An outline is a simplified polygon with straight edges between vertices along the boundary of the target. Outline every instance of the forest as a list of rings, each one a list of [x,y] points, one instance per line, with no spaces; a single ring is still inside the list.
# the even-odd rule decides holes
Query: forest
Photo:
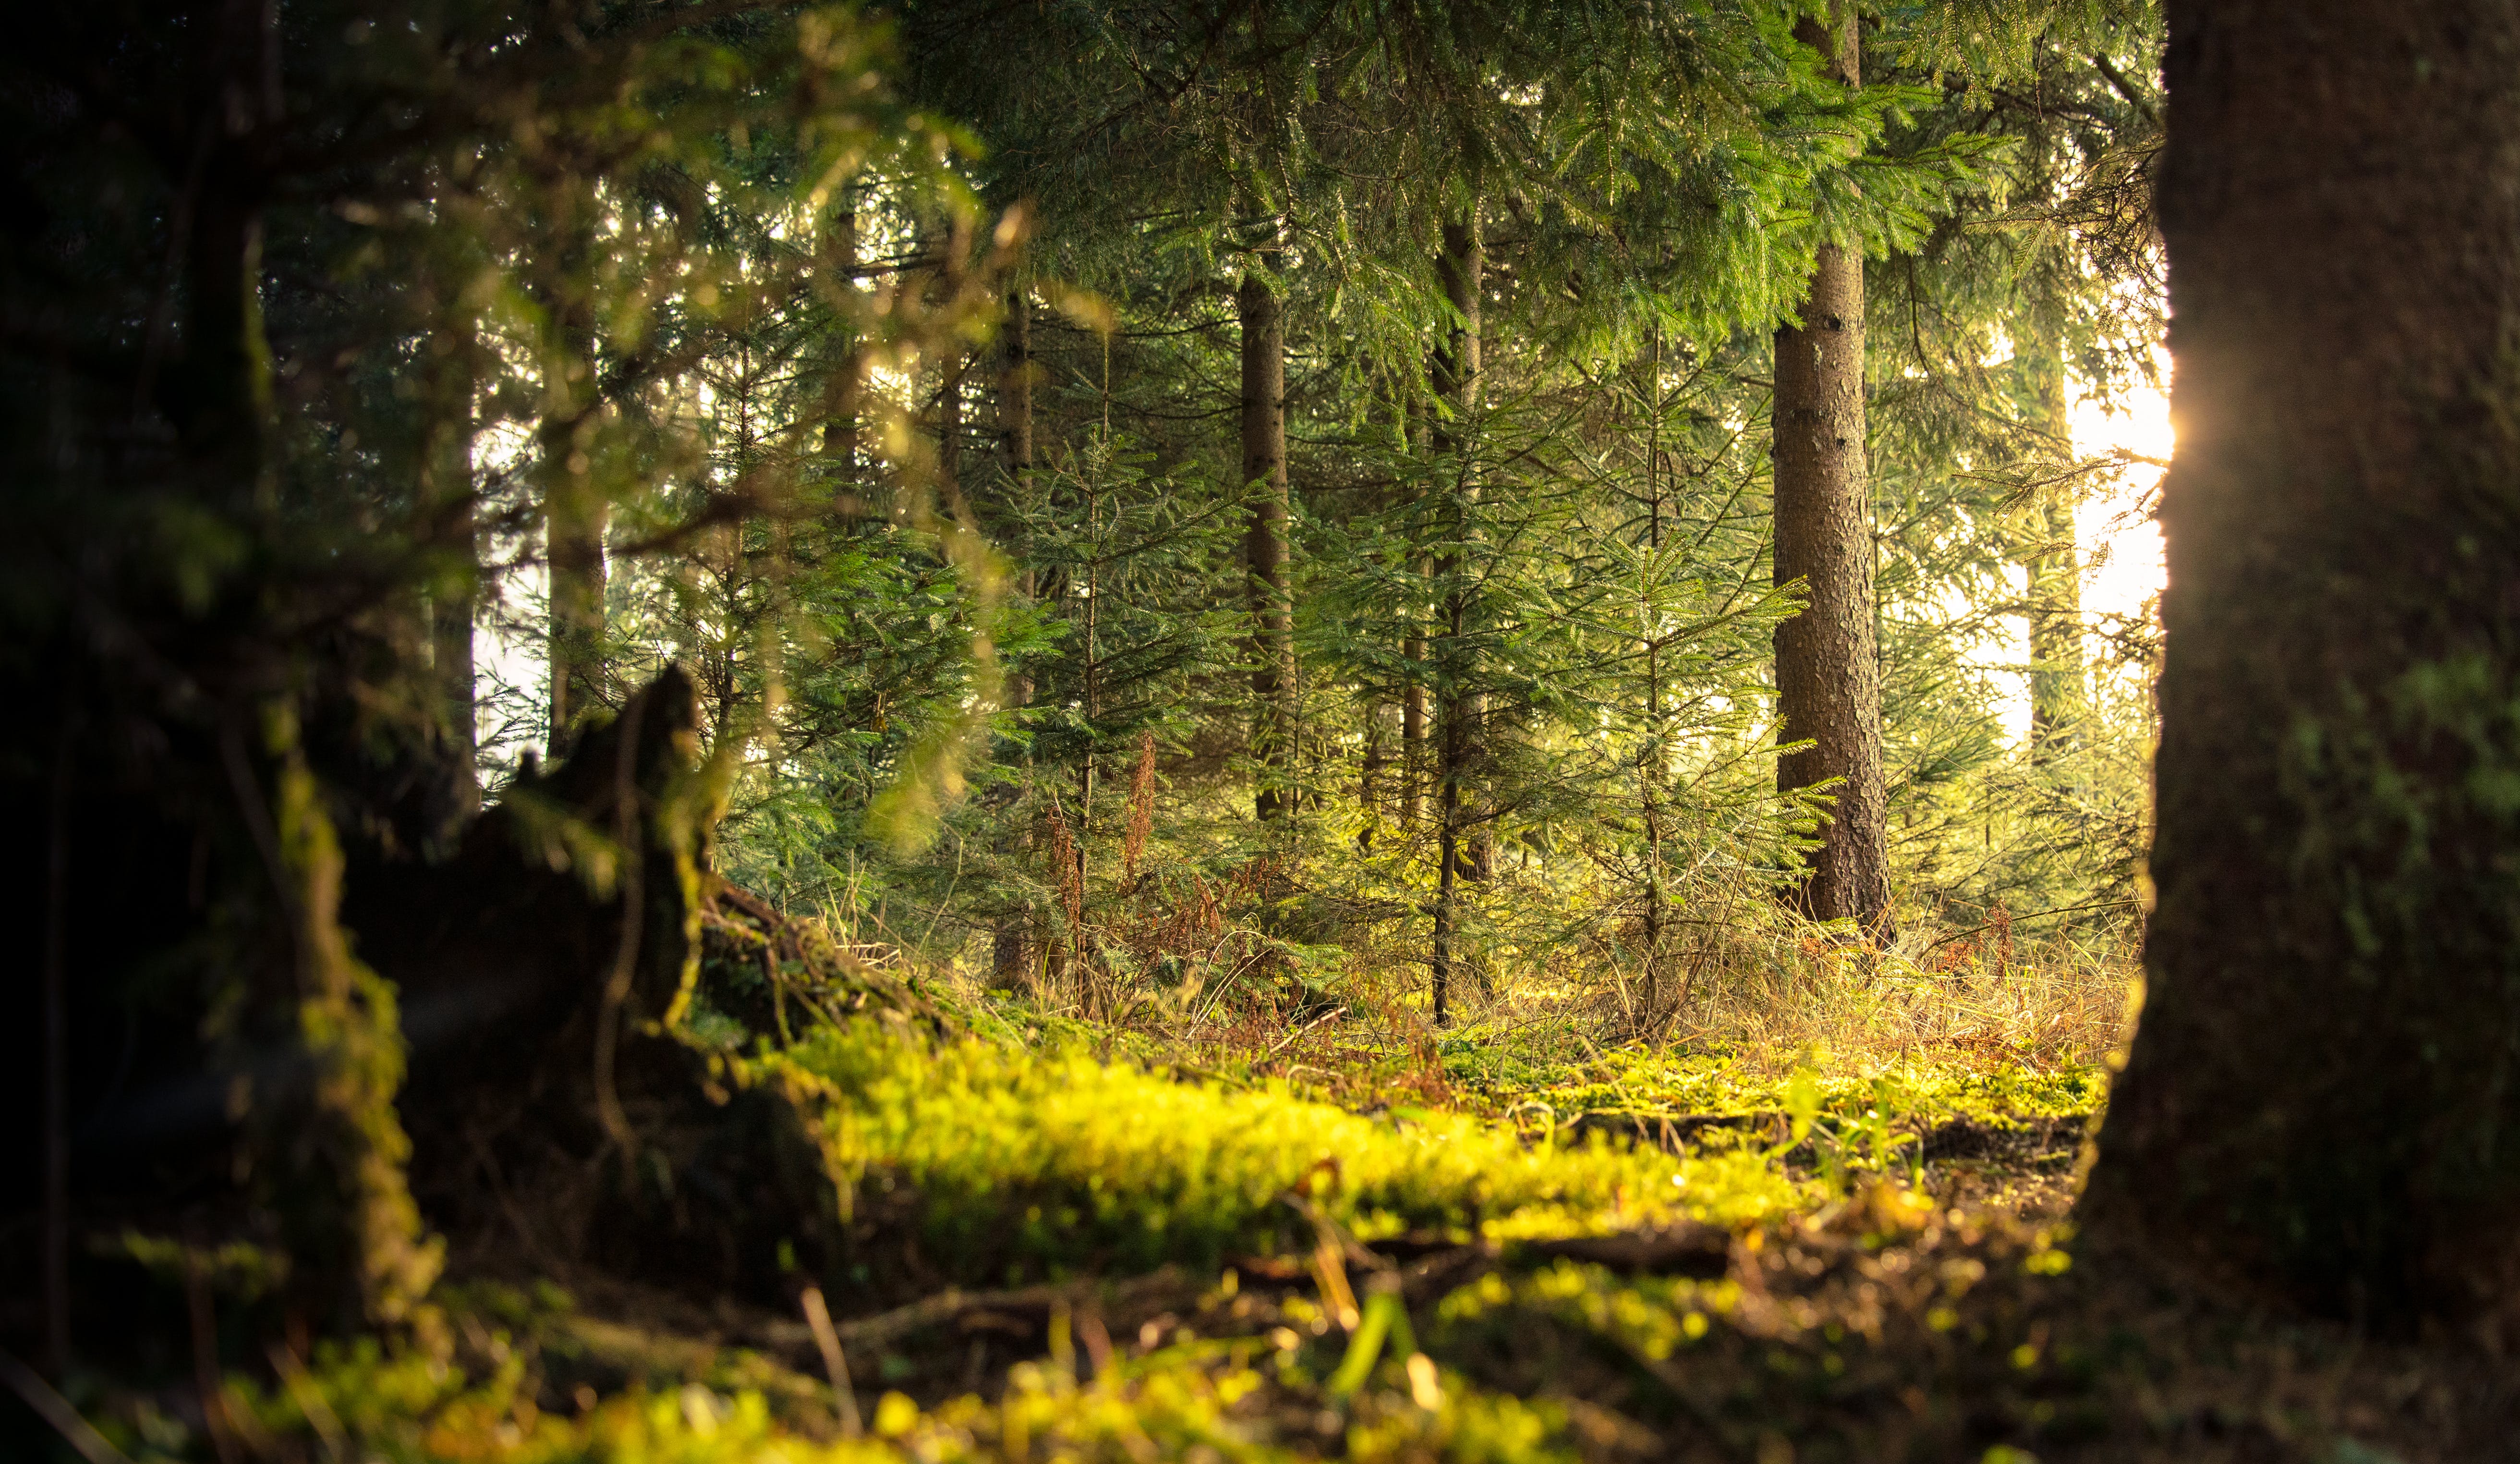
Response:
[[[2498,1461],[2520,1435],[2520,0],[112,0],[23,15],[0,63],[0,816],[19,956],[0,1040],[14,1139],[0,1201],[0,1456],[55,1464],[801,1464],[1242,1461]]]

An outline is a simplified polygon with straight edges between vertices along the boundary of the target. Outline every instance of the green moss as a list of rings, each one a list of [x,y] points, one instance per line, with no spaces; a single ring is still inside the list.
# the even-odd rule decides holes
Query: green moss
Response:
[[[1908,1059],[1886,1064],[1831,1063],[1822,1055],[1784,1074],[1754,1068],[1728,1054],[1608,1053],[1583,1080],[1534,1088],[1522,1097],[1542,1103],[1561,1124],[1591,1113],[1656,1117],[1796,1115],[1851,1121],[1872,1113],[1897,1122],[1930,1124],[1962,1118],[1998,1126],[2092,1114],[2104,1102],[2107,1074],[2097,1068],[2034,1069],[2007,1062],[1991,1066],[1963,1061],[1938,1062]]]
[[[1813,1204],[1818,1195],[1751,1154],[1670,1155],[1607,1144],[1526,1143],[1513,1129],[1459,1114],[1367,1117],[1301,1096],[1275,1080],[1250,1088],[1094,1058],[1083,1051],[1016,1052],[969,1039],[935,1046],[872,1027],[825,1032],[767,1062],[819,1092],[817,1119],[835,1176],[856,1207],[906,1207],[927,1260],[976,1281],[1092,1269],[1146,1269],[1171,1260],[1205,1267],[1237,1254],[1266,1254],[1312,1242],[1303,1220],[1280,1198],[1300,1187],[1333,1216],[1367,1237],[1414,1230],[1499,1237],[1594,1232],[1683,1216],[1729,1225],[1752,1224]]]
[[[2097,1099],[2096,1075],[1934,1064],[1777,1073],[1726,1054],[1609,1053],[1582,1065],[1531,1060],[1476,1097],[1502,1117],[1414,1109],[1351,1112],[1266,1077],[1218,1077],[1095,1055],[1102,1043],[1053,1036],[1046,1047],[926,1036],[909,1024],[865,1021],[729,1065],[795,1095],[813,1124],[862,1238],[914,1245],[922,1263],[969,1284],[1203,1265],[1313,1248],[1317,1238],[1291,1192],[1368,1240],[1400,1232],[1507,1241],[1634,1228],[1685,1217],[1743,1231],[1741,1257],[1782,1252],[1822,1231],[1855,1238],[1855,1258],[1906,1244],[1940,1212],[1915,1192],[1839,1167],[1797,1179],[1769,1128],[1671,1153],[1570,1133],[1574,1118],[1602,1112],[1783,1116],[1794,1138],[1904,1131],[1932,1115],[2004,1122],[2081,1112]],[[1634,1276],[1563,1260],[1526,1271],[1512,1261],[1417,1308],[1417,1331],[1389,1292],[1358,1299],[1389,1327],[1343,1335],[1302,1280],[1243,1312],[1218,1302],[1169,1347],[1118,1350],[1088,1384],[1058,1322],[1049,1359],[1016,1363],[995,1395],[886,1395],[864,1403],[868,1436],[845,1441],[822,1383],[755,1352],[583,1318],[555,1288],[442,1287],[437,1297],[471,1372],[423,1345],[324,1347],[305,1369],[266,1385],[230,1381],[230,1412],[284,1451],[402,1461],[478,1460],[509,1464],[836,1464],[881,1460],[1209,1458],[1219,1464],[1322,1458],[1554,1461],[1583,1456],[1603,1416],[1542,1397],[1562,1375],[1624,1391],[1633,1419],[1688,1428],[1696,1386],[1669,1369],[1720,1365],[1763,1390],[1805,1386],[1762,1371],[1773,1351],[1831,1387],[1837,1313],[1779,1306],[1740,1279]],[[142,1463],[209,1457],[206,1437],[137,1402],[114,1419],[115,1438]],[[1748,1441],[1768,1413],[1746,1402],[1718,1409],[1720,1428]],[[1781,1260],[1760,1271],[1772,1286],[1806,1272]],[[568,1385],[583,1377],[611,1390],[600,1398]]]

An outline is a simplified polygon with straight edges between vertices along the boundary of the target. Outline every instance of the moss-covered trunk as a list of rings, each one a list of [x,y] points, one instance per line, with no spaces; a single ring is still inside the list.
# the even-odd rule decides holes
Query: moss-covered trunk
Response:
[[[2146,1011],[2107,1121],[2085,1209],[2092,1232],[2253,1282],[2281,1299],[2381,1324],[2448,1323],[2514,1343],[2520,1336],[2520,437],[2513,417],[2520,294],[2520,9],[2504,0],[2195,0],[2174,7],[2167,72],[2174,118],[2159,199],[2171,262],[2179,451],[2164,499],[2170,570]]]

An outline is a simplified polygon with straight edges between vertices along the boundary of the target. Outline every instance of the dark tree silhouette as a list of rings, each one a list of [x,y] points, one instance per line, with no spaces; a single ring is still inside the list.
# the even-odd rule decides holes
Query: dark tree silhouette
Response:
[[[2513,1342],[2520,1255],[2520,425],[2513,421],[2520,301],[2520,7],[2505,1],[2194,0],[2173,8],[2167,73],[2173,115],[2159,204],[2171,265],[2179,448],[2164,496],[2170,564],[2147,1010],[2109,1113],[2086,1208],[2092,1230],[2321,1310],[2399,1328],[2444,1324]]]

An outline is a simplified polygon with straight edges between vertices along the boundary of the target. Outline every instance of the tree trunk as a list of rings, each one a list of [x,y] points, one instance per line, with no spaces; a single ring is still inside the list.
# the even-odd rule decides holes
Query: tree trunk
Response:
[[[2029,649],[2032,662],[2030,748],[2034,765],[2045,765],[2072,748],[2087,706],[2082,638],[2080,565],[2075,526],[2073,479],[2068,477],[2046,489],[2035,533],[2039,543],[2025,563],[2029,602]],[[2062,360],[2049,360],[2039,384],[2041,426],[2070,459],[2072,442]]]
[[[584,454],[576,452],[571,422],[546,422],[545,447],[561,454],[560,464],[546,468],[546,526],[550,579],[550,657],[551,749],[563,756],[587,719],[603,705],[606,579],[608,575],[603,544],[609,509],[586,471],[566,465],[571,458],[583,463]]]
[[[1475,805],[1463,789],[1482,755],[1477,740],[1485,707],[1474,691],[1466,645],[1471,606],[1459,547],[1471,532],[1470,513],[1479,489],[1465,458],[1468,423],[1478,404],[1483,250],[1474,214],[1443,225],[1443,250],[1437,260],[1438,277],[1456,318],[1444,333],[1430,364],[1431,386],[1442,403],[1430,435],[1434,456],[1455,471],[1447,549],[1435,559],[1434,573],[1444,595],[1435,658],[1438,668],[1436,750],[1439,883],[1431,966],[1434,1020],[1440,1027],[1446,1020],[1459,928],[1459,888],[1462,877],[1484,878],[1483,820],[1471,831]]]
[[[2164,493],[2169,568],[2146,1009],[2113,1098],[2085,1206],[2088,1230],[2288,1302],[2392,1329],[2448,1328],[2505,1350],[2520,1342],[2520,439],[2508,407],[2520,392],[2520,9],[2506,0],[2188,0],[2172,8],[2167,79],[2174,118],[2158,197],[2171,268],[2179,451]]]
[[[429,424],[423,464],[423,497],[431,508],[428,531],[447,546],[447,567],[434,575],[429,601],[429,662],[436,689],[446,754],[444,769],[434,774],[433,807],[428,809],[428,837],[445,848],[480,808],[475,717],[473,636],[479,568],[476,516],[473,499],[472,455],[478,343],[470,314],[457,302],[439,328],[443,352],[431,361],[428,378]]]
[[[1019,285],[1009,292],[996,401],[1000,456],[1013,520],[1020,524],[1027,513],[1035,453],[1030,302],[1028,290]],[[1033,955],[1029,910],[1018,908],[998,916],[992,935],[992,982],[1002,989],[1022,989],[1038,964]],[[1028,707],[1035,693],[1031,676],[1018,666],[1006,676],[1005,706],[1012,708]],[[1020,591],[1028,598],[1037,590],[1029,565],[1020,569]],[[1021,788],[1009,786],[1008,799],[1021,796]],[[1028,747],[1021,755],[1028,768],[1032,757]]]
[[[1035,461],[1034,423],[1034,372],[1031,343],[1031,313],[1028,290],[1018,287],[1009,292],[1007,320],[1003,340],[998,400],[1000,454],[1009,482],[1020,489],[1029,480]]]
[[[1358,793],[1360,824],[1354,843],[1361,853],[1371,853],[1382,821],[1381,805],[1388,761],[1385,738],[1385,707],[1380,701],[1369,699],[1362,705],[1363,744],[1359,770]]]
[[[962,468],[964,429],[963,397],[965,375],[970,359],[957,348],[944,362],[937,390],[935,453],[937,497],[945,512],[952,515],[962,496]]]
[[[1401,741],[1399,820],[1405,838],[1413,838],[1421,816],[1422,791],[1425,782],[1428,712],[1428,701],[1424,684],[1414,677],[1403,689]],[[1402,655],[1412,667],[1424,664],[1428,646],[1423,636],[1412,636],[1405,641]]]
[[[1251,644],[1256,813],[1263,821],[1282,819],[1295,807],[1293,756],[1297,719],[1287,532],[1290,511],[1284,425],[1284,339],[1282,305],[1272,285],[1280,253],[1265,249],[1245,272],[1237,297],[1240,341],[1242,476],[1249,503],[1246,560],[1253,627]]]
[[[549,589],[550,753],[564,757],[586,721],[604,705],[607,568],[603,543],[610,507],[594,476],[592,460],[599,397],[595,382],[594,308],[581,276],[589,244],[582,220],[574,243],[553,266],[557,277],[545,284],[545,307],[550,316],[542,362],[543,416],[537,432],[538,463],[544,505]],[[592,210],[593,199],[580,195],[571,200],[577,208]]]
[[[835,343],[842,353],[824,379],[823,455],[833,466],[842,484],[854,480],[860,446],[859,401],[862,390],[863,363],[854,334],[855,320],[846,308],[856,303],[859,265],[858,221],[854,208],[836,209],[823,230],[821,241],[827,299],[842,313],[844,330]]]
[[[1663,948],[1671,922],[1664,856],[1664,814],[1661,786],[1670,760],[1666,738],[1665,693],[1660,653],[1665,635],[1657,611],[1654,577],[1664,572],[1664,481],[1660,474],[1664,385],[1662,338],[1658,326],[1652,334],[1650,353],[1641,362],[1642,382],[1638,397],[1647,417],[1644,464],[1648,568],[1639,586],[1638,606],[1643,655],[1643,736],[1638,755],[1639,788],[1644,846],[1643,948],[1641,965],[1642,1017],[1638,1027],[1650,1030],[1659,1025],[1663,1008]]]
[[[1777,680],[1783,740],[1814,745],[1779,759],[1778,786],[1786,794],[1834,782],[1833,802],[1797,901],[1816,920],[1852,919],[1869,932],[1882,925],[1889,905],[1879,688],[1873,599],[1873,557],[1866,452],[1865,300],[1862,257],[1836,246],[1822,246],[1796,326],[1777,331],[1774,415],[1776,580],[1807,584],[1808,606],[1775,631]],[[1834,31],[1805,20],[1796,34],[1834,58],[1833,73],[1851,87],[1859,80],[1854,13],[1848,8]]]
[[[1401,654],[1408,669],[1402,691],[1399,819],[1403,838],[1414,843],[1418,837],[1424,791],[1427,784],[1430,709],[1425,672],[1429,646],[1417,607],[1411,607],[1411,631],[1404,639]],[[1430,442],[1428,406],[1422,394],[1412,390],[1407,410],[1406,446],[1412,455],[1424,450]],[[1412,556],[1411,571],[1422,581],[1431,578],[1431,563],[1424,556]]]
[[[42,969],[42,1213],[39,1249],[42,1300],[42,1359],[47,1377],[57,1385],[67,1379],[71,1366],[70,1204],[69,1159],[72,1130],[69,1090],[70,1056],[68,988],[69,848],[77,747],[75,719],[66,711],[61,720],[48,802]]]

